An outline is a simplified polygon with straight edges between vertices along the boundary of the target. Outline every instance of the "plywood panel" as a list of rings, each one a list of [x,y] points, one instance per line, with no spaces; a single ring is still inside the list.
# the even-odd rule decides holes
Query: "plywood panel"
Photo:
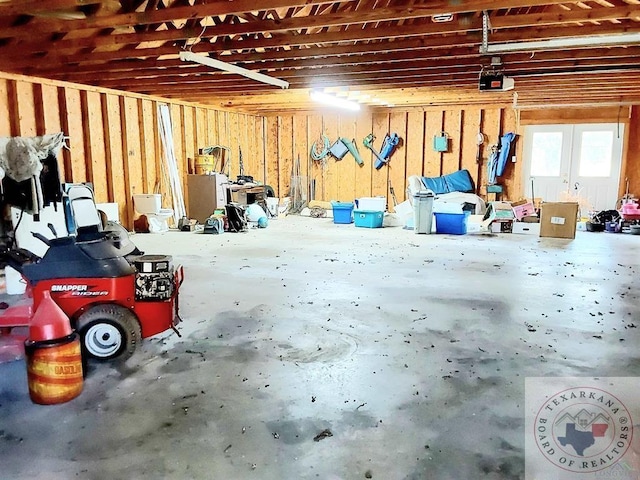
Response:
[[[318,141],[320,146],[322,143],[323,124],[322,117],[318,115],[312,115],[307,117],[308,127],[308,151],[310,166],[309,164],[310,180],[310,190],[311,192],[310,199],[319,200],[323,198],[323,193],[324,185],[323,181],[324,163],[327,159],[326,158],[320,161],[314,160],[311,156],[311,149]]]
[[[628,136],[629,140],[627,146],[627,156],[626,161],[623,161],[623,168],[621,172],[621,185],[620,189],[622,194],[626,193],[626,183],[628,179],[629,193],[634,195],[640,198],[640,168],[638,164],[640,161],[637,152],[640,152],[640,106],[633,106],[630,114],[629,121]],[[635,152],[630,154],[628,152]]]
[[[133,219],[129,215],[127,205],[129,201],[124,182],[124,162],[122,144],[122,133],[121,110],[118,96],[111,94],[102,94],[103,117],[103,121],[107,135],[105,135],[105,144],[107,164],[107,180],[109,191],[109,201],[118,203],[120,220],[128,229],[132,229],[133,225]]]
[[[356,198],[355,191],[355,179],[357,164],[353,155],[349,152],[344,156],[342,160],[336,162],[336,170],[339,196],[347,201],[351,201]],[[357,116],[354,114],[345,114],[340,116],[339,121],[339,136],[344,138],[348,141],[355,143],[356,127],[356,120]]]
[[[282,198],[286,196],[287,192],[281,191],[280,188],[279,174],[285,174],[285,172],[279,169],[278,158],[278,139],[279,137],[278,132],[279,118],[271,116],[272,117],[267,117],[267,126],[265,151],[266,171],[267,173],[265,183],[273,188],[277,197]]]
[[[363,141],[366,136],[372,133],[373,129],[372,116],[364,113],[359,115],[356,121],[356,145],[364,164],[361,166],[356,167],[354,180],[355,184],[355,191],[354,196],[357,198],[371,196],[371,187],[373,167],[373,155],[371,151],[363,145]]]
[[[62,131],[60,123],[60,116],[57,92],[57,88],[53,86],[45,84],[41,84],[41,95],[43,107],[44,134],[54,134]],[[66,136],[68,132],[64,132]]]
[[[0,79],[0,136],[11,136],[11,120],[10,122],[11,115],[9,103],[10,102],[9,95],[9,80],[4,79]]]
[[[26,137],[37,135],[36,118],[36,110],[34,100],[34,95],[33,84],[29,82],[18,81],[16,84],[16,91],[19,128],[18,135]]]
[[[443,152],[442,157],[442,174],[448,174],[459,170],[460,150],[460,145],[462,136],[461,127],[461,110],[448,110],[444,112],[444,126],[443,130],[449,135],[449,148],[447,152]]]
[[[195,165],[195,158],[197,151],[194,127],[195,127],[195,109],[191,107],[185,106],[182,107],[183,115],[182,121],[183,125],[184,143],[184,151],[186,163],[185,168],[185,172],[188,172],[188,165]]]
[[[375,137],[373,144],[373,148],[379,153],[381,149],[385,136],[389,131],[389,115],[386,113],[373,113],[373,133]],[[388,166],[382,166],[378,171],[373,167],[372,174],[372,196],[383,196],[387,197],[388,187]],[[376,160],[374,156],[373,163],[375,164]]]
[[[209,145],[207,137],[208,121],[207,109],[203,108],[195,108],[195,139],[196,155],[199,149],[203,148]]]
[[[499,141],[501,125],[501,109],[484,109],[483,118],[482,130],[485,135],[486,142],[484,150],[484,161],[482,165],[481,174],[479,181],[481,195],[485,195],[485,186],[487,182],[488,175],[487,173],[488,163],[491,153],[491,147],[495,145],[499,145]]]
[[[354,200],[343,195],[338,190],[338,168],[335,157],[330,154],[328,154],[324,174],[324,201],[337,201],[348,202]],[[329,137],[331,145],[339,137],[339,126],[338,115],[334,114],[325,114],[323,117],[324,132]]]
[[[567,109],[569,108],[558,109],[524,110],[520,112],[520,124],[524,125],[545,124],[568,124],[591,123],[604,123],[627,122],[629,117],[629,107],[625,106],[619,107],[581,108]]]
[[[138,99],[131,97],[123,97],[122,103],[123,107],[122,113],[123,117],[124,133],[123,138],[124,142],[123,146],[123,150],[125,154],[125,185],[127,197],[127,202],[130,215],[134,216],[133,199],[133,195],[138,194],[145,193],[144,181],[142,170],[142,161],[140,143],[140,124],[138,104]]]
[[[240,150],[239,139],[240,119],[238,114],[234,113],[227,113],[227,120],[228,129],[227,134],[227,143],[232,153],[233,160],[231,164],[231,179],[236,179],[240,172],[239,157]]]
[[[218,125],[218,118],[217,111],[212,109],[207,109],[207,124],[206,139],[205,146],[210,146],[214,145],[219,144]]]
[[[68,130],[70,153],[70,164],[71,180],[76,183],[89,181],[85,162],[84,139],[85,133],[84,129],[80,95],[80,90],[72,88],[64,88],[65,109],[60,112],[66,119]]]
[[[423,176],[433,177],[434,176],[440,176],[442,172],[442,154],[433,150],[433,139],[435,135],[440,135],[443,128],[443,112],[439,111],[426,111],[425,132],[425,143],[423,172]]]
[[[412,111],[407,114],[407,122],[406,149],[407,154],[406,167],[406,177],[414,175],[422,176],[423,155],[425,148],[425,138],[424,131],[425,113],[420,111]],[[396,186],[396,194],[400,202],[400,193],[406,201],[406,184],[405,189],[401,193]]]
[[[301,182],[302,194],[305,201],[308,201],[309,197],[309,147],[307,137],[308,124],[307,123],[307,115],[297,115],[293,117],[293,159],[299,166],[299,175],[302,177]]]
[[[86,127],[85,142],[86,158],[89,176],[94,187],[94,195],[97,203],[109,202],[109,196],[107,180],[107,170],[105,146],[105,141],[104,137],[105,129],[103,124],[101,96],[98,92],[88,91],[83,93],[83,112],[85,116],[85,123]]]
[[[407,131],[408,129],[406,112],[390,113],[390,133],[397,133],[401,140],[395,150],[388,163],[389,175],[389,190],[388,194],[387,207],[389,211],[393,211],[394,204],[390,188],[393,187],[397,201],[402,202],[405,198],[407,170]]]
[[[236,173],[238,168],[237,164],[238,160],[237,154],[237,150],[231,149],[231,145],[229,133],[229,112],[218,112],[218,126],[219,144],[228,148],[229,148],[227,155],[227,160],[224,171],[231,179]]]
[[[255,126],[255,117],[244,114],[242,131],[240,133],[240,144],[242,149],[245,174],[252,176],[256,180],[260,180],[256,156],[256,144],[254,136]]]
[[[464,125],[462,138],[461,159],[461,168],[468,170],[474,180],[476,187],[479,173],[478,170],[481,163],[482,145],[478,145],[478,136],[480,132],[481,110],[478,108],[468,108],[463,111],[463,119]]]
[[[255,174],[254,178],[258,179],[266,184],[265,150],[265,139],[264,126],[267,120],[263,117],[254,117],[254,128],[253,133],[255,141],[255,149],[254,170]]]
[[[278,116],[278,161],[280,173],[279,178],[279,190],[282,196],[291,196],[290,190],[293,162],[293,118],[290,116]]]
[[[159,193],[159,177],[158,160],[159,154],[156,149],[156,119],[154,115],[155,103],[149,100],[142,99],[139,104],[140,112],[141,147],[144,184],[143,182],[144,193]]]
[[[522,191],[522,161],[518,157],[517,153],[518,149],[518,143],[521,143],[521,137],[516,136],[515,142],[512,146],[510,155],[506,169],[503,182],[505,186],[504,198],[509,199],[514,201],[519,199]],[[502,112],[502,118],[501,122],[503,135],[508,132],[516,133],[516,118],[514,110],[505,108]],[[512,162],[512,156],[515,156],[516,162]]]

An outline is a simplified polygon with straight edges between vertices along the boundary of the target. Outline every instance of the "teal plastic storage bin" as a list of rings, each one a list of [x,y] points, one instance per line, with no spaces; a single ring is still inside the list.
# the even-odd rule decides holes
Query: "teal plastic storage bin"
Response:
[[[359,210],[355,210],[354,213],[355,227],[374,228],[381,228],[383,225],[383,220],[384,212],[380,211]]]
[[[338,202],[332,201],[333,216],[333,220],[334,224],[349,224],[353,222],[353,215],[354,203]]]
[[[441,234],[446,234],[463,235],[467,233],[467,224],[469,212],[463,213],[435,213],[436,227],[436,233]]]

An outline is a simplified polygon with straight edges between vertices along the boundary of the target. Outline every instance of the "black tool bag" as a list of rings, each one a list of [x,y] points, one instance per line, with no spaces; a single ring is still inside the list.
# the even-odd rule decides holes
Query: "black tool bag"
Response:
[[[227,232],[242,232],[247,231],[247,222],[245,209],[243,206],[235,204],[229,204],[225,207],[227,219]]]

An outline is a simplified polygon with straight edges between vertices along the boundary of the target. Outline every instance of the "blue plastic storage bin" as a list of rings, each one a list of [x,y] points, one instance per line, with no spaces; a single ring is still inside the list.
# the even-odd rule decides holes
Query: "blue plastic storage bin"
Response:
[[[354,213],[355,227],[374,228],[380,228],[383,226],[383,222],[384,212],[380,211],[359,210],[355,210]]]
[[[446,234],[463,235],[467,233],[467,223],[469,215],[469,211],[464,213],[435,213],[436,225],[436,233],[441,234]]]
[[[354,207],[354,203],[339,202],[331,201],[333,212],[333,220],[334,224],[349,224],[353,222],[353,217],[352,215]]]

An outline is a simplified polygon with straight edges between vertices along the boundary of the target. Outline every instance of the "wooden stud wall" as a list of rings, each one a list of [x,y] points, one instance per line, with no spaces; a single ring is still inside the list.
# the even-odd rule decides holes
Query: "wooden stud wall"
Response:
[[[468,169],[483,195],[486,181],[487,160],[490,152],[489,146],[498,142],[500,135],[516,129],[516,117],[512,109],[481,109],[475,108],[466,109],[393,111],[368,114],[346,114],[324,113],[315,115],[267,116],[266,158],[268,171],[266,183],[272,186],[279,197],[289,195],[292,159],[300,155],[301,175],[308,173],[309,180],[315,183],[315,200],[335,200],[348,202],[360,197],[386,196],[389,207],[394,203],[389,187],[392,186],[398,202],[406,200],[407,178],[412,175],[437,176],[463,169]],[[341,161],[330,155],[322,162],[311,160],[310,153],[313,144],[320,139],[322,134],[328,136],[332,144],[338,137],[355,140],[364,164],[361,168],[349,152]],[[397,133],[402,139],[387,166],[375,170],[375,157],[363,144],[364,137],[372,132],[375,137],[374,148],[379,152],[386,133]],[[518,199],[521,191],[520,162],[508,165],[503,182],[507,198]],[[449,135],[449,151],[441,153],[433,151],[433,137],[443,131]],[[478,135],[481,131],[484,135],[485,143],[478,148]]]
[[[595,109],[522,111],[518,116],[511,108],[455,108],[344,114],[326,112],[260,117],[114,91],[0,73],[0,136],[30,136],[63,131],[68,137],[69,149],[63,149],[58,162],[63,182],[93,182],[97,202],[118,202],[122,225],[132,229],[134,216],[132,195],[136,193],[162,193],[164,207],[171,208],[168,178],[162,165],[157,108],[159,102],[170,104],[174,144],[187,205],[186,175],[199,148],[221,144],[231,149],[227,170],[233,180],[239,173],[239,153],[242,148],[244,173],[271,186],[279,198],[289,194],[293,166],[299,163],[299,174],[313,186],[315,200],[350,201],[359,197],[385,195],[390,208],[393,204],[389,185],[393,186],[398,203],[406,199],[407,178],[412,175],[437,176],[463,169],[469,170],[482,196],[487,176],[486,169],[491,146],[497,143],[501,134],[511,131],[518,133],[521,125],[620,121],[627,124],[621,188],[622,193],[628,178],[631,192],[640,197],[640,171],[636,154],[640,140],[640,115],[637,107],[616,107]],[[321,163],[310,158],[311,147],[323,132],[333,143],[339,136],[355,141],[365,166],[359,167],[350,153],[339,161],[330,155]],[[362,144],[363,138],[372,132],[375,136],[374,147],[379,151],[385,134],[396,132],[403,139],[388,165],[378,170],[374,169],[375,157]],[[522,188],[522,138],[517,138],[515,151],[517,162],[509,162],[501,183],[505,186],[505,199],[520,199]],[[450,139],[448,152],[433,151],[433,136],[445,131]],[[478,145],[479,133],[483,134],[484,143]]]
[[[168,178],[162,166],[157,109],[158,103],[166,103],[170,105],[175,150],[185,199],[187,205],[186,176],[198,149],[213,145],[222,145],[230,148],[230,172],[233,179],[239,172],[239,150],[242,149],[245,173],[260,181],[264,181],[264,137],[262,117],[216,110],[198,106],[113,91],[11,75],[0,74],[0,136],[31,136],[63,132],[69,137],[67,144],[70,148],[62,150],[59,159],[61,182],[93,182],[97,203],[118,202],[121,223],[127,228],[132,229],[135,214],[131,195],[139,193],[162,193],[164,207],[171,208]],[[282,185],[275,183],[275,187],[288,189],[293,151],[292,142],[293,118],[283,119],[289,135],[281,141],[283,163],[289,171],[288,177],[282,174]],[[281,178],[277,171],[267,169],[277,179]],[[301,164],[307,158],[301,153]],[[301,142],[306,144],[306,132]]]
[[[394,204],[389,189],[389,180],[394,189],[398,203],[406,199],[407,178],[412,175],[438,176],[462,169],[469,170],[476,185],[476,192],[486,198],[487,167],[492,145],[496,145],[503,133],[514,132],[518,134],[513,153],[517,161],[509,161],[500,182],[504,187],[504,199],[517,200],[522,197],[523,126],[534,124],[601,123],[621,122],[626,124],[626,139],[621,177],[620,196],[624,193],[627,178],[630,192],[640,198],[640,170],[637,166],[640,159],[635,153],[640,149],[640,115],[638,106],[628,107],[616,107],[527,111],[517,112],[510,108],[458,108],[379,112],[368,114],[337,114],[333,112],[292,116],[267,116],[267,146],[266,159],[268,167],[267,183],[274,187],[277,196],[288,196],[291,170],[289,138],[294,137],[294,156],[301,155],[301,165],[307,164],[309,179],[315,183],[315,200],[352,201],[355,197],[386,196],[389,208]],[[322,133],[328,136],[332,144],[339,136],[349,139],[355,138],[365,165],[360,168],[349,153],[339,161],[329,154],[323,162],[312,161],[309,153],[314,142],[320,139]],[[397,133],[403,140],[386,166],[379,170],[374,169],[375,158],[362,142],[365,136],[371,133],[375,135],[374,147],[379,151],[384,137],[388,132]],[[449,150],[441,153],[433,150],[433,136],[445,131],[449,137]],[[306,128],[306,138],[298,132]]]

